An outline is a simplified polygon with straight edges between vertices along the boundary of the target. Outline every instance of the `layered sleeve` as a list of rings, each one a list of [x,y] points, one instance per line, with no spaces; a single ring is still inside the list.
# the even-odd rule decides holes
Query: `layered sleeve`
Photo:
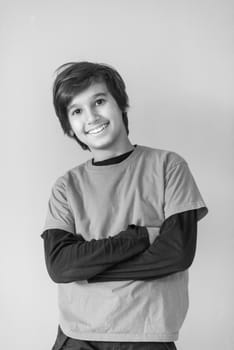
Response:
[[[52,189],[50,197],[48,204],[47,213],[44,227],[43,231],[51,229],[60,229],[75,234],[75,226],[74,217],[68,201],[67,196],[66,183],[64,177],[60,177],[55,183]]]
[[[180,157],[178,161],[173,163],[174,164],[167,165],[165,175],[164,206],[164,211],[165,219],[175,214],[183,212],[190,210],[197,210],[197,220],[199,221],[206,215],[208,211],[207,207],[201,195],[197,185],[191,172],[186,161],[185,161]]]

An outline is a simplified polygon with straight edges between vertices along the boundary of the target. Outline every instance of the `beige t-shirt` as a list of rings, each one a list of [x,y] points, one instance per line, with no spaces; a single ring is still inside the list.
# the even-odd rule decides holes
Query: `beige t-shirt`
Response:
[[[109,236],[114,236],[131,224],[148,227],[152,226],[158,228],[158,233],[164,220],[173,214],[189,210],[198,209],[198,221],[206,215],[207,209],[186,162],[176,153],[138,145],[129,157],[120,163],[106,166],[94,166],[90,160],[74,168],[58,179],[52,189],[44,230],[59,228],[75,234],[80,234],[87,240],[105,238]],[[188,306],[188,270],[162,278],[150,281],[131,281],[88,283],[87,281],[58,284],[58,295],[60,318],[59,323],[64,333],[68,336],[76,339],[106,341],[147,341],[152,342],[177,340],[179,330],[184,320]]]

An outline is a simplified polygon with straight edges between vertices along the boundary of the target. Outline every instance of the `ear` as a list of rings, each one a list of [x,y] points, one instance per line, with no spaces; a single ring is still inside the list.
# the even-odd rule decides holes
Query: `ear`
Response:
[[[70,128],[69,132],[69,136],[74,137],[74,133]]]

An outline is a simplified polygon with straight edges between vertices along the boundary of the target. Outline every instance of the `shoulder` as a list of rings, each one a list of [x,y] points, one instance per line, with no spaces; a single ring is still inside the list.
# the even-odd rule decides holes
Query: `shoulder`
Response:
[[[168,171],[181,164],[187,164],[186,160],[180,155],[174,151],[157,148],[154,148],[146,146],[138,146],[140,147],[142,152],[142,156],[151,161],[156,162],[156,165],[159,166],[163,167],[166,171]]]
[[[73,183],[76,182],[77,182],[79,178],[83,177],[86,167],[86,163],[88,162],[86,162],[72,168],[68,170],[63,174],[61,175],[55,180],[52,188],[55,189],[63,191],[65,191],[75,184]]]

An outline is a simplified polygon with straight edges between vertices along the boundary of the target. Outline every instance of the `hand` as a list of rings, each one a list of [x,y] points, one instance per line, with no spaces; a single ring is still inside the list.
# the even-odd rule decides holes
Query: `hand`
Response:
[[[152,244],[155,240],[158,235],[159,235],[160,227],[146,227],[148,232],[150,244]]]

